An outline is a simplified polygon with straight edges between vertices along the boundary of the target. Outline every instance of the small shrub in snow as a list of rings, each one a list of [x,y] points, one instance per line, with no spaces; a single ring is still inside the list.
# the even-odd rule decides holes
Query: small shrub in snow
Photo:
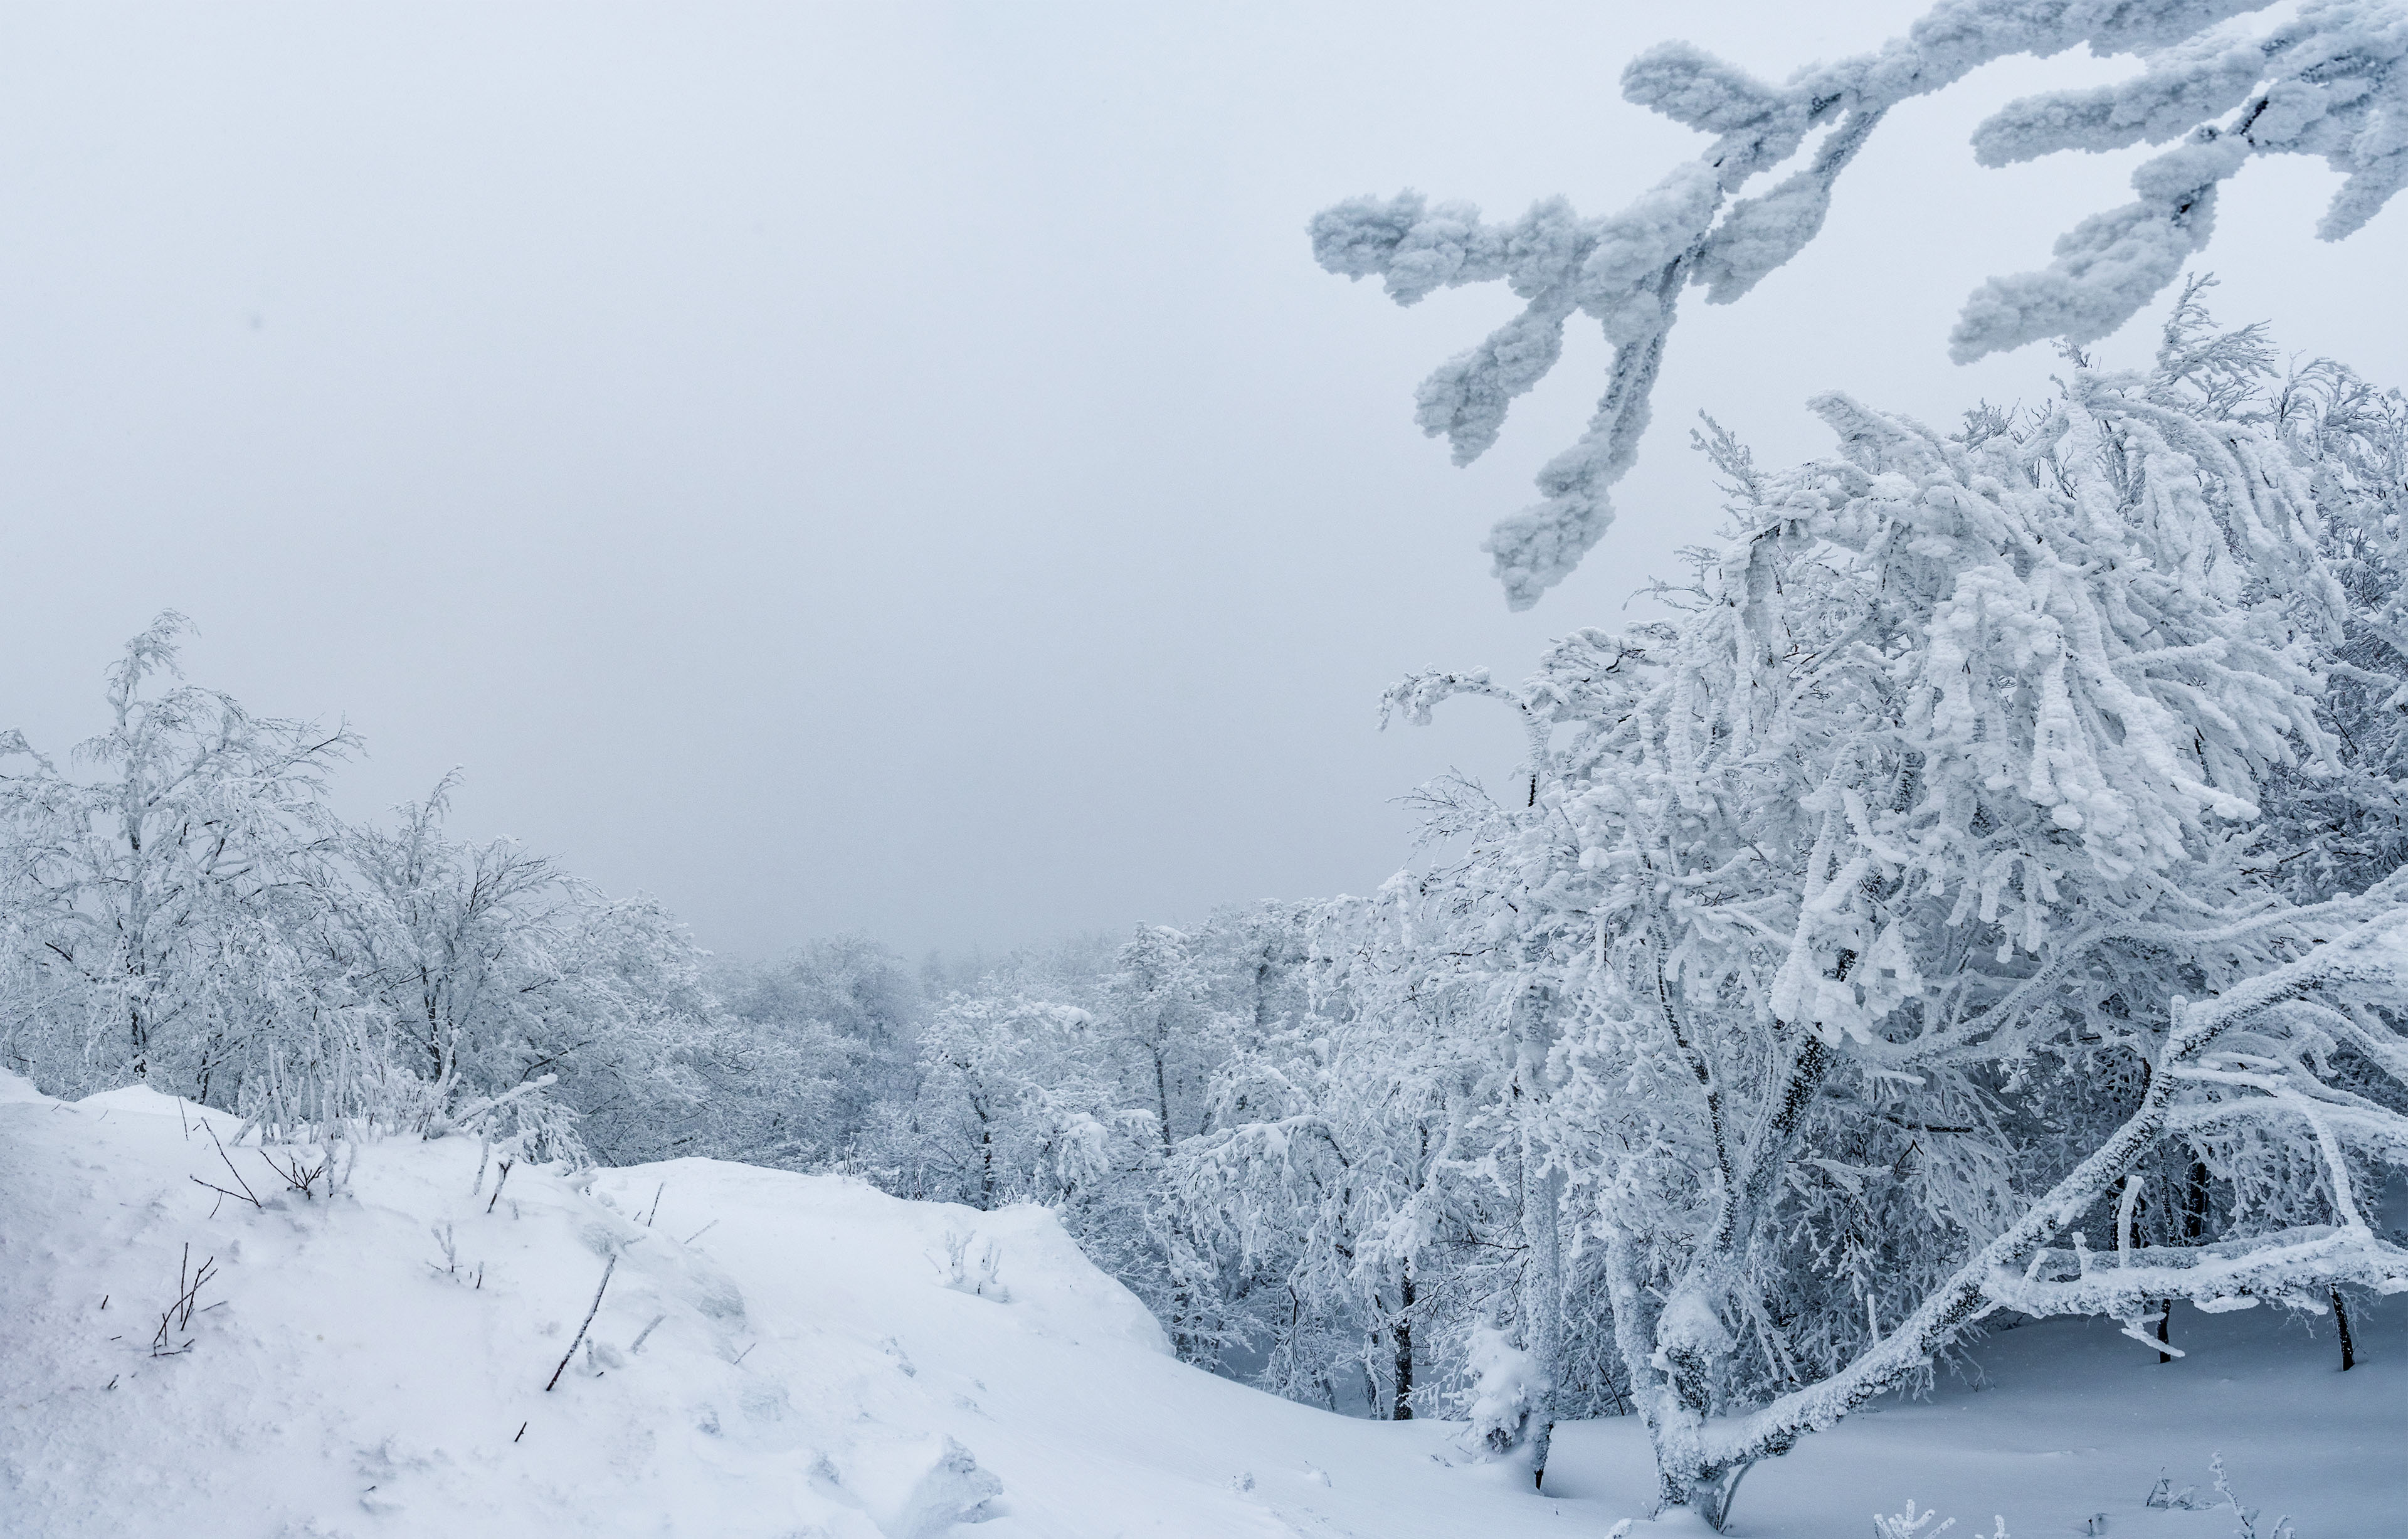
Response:
[[[1010,1289],[998,1278],[1002,1248],[999,1242],[991,1239],[974,1255],[970,1252],[977,1235],[950,1230],[944,1235],[946,1257],[941,1263],[931,1257],[949,1288],[1003,1303],[1010,1302]]]
[[[431,1261],[426,1263],[431,1270],[456,1282],[468,1282],[474,1289],[481,1289],[485,1264],[479,1262],[472,1273],[466,1270],[458,1256],[453,1225],[448,1221],[438,1226],[430,1226],[430,1232],[443,1256],[441,1264]]]
[[[2171,1477],[2161,1474],[2144,1500],[2143,1508],[2172,1510],[2193,1510],[2194,1488],[2185,1487],[2178,1493],[2173,1490]]]
[[[2232,1489],[2219,1452],[2212,1458],[2211,1470],[2215,1499],[2199,1497],[2194,1487],[2186,1486],[2176,1490],[2170,1476],[2162,1474],[2143,1502],[2144,1508],[2164,1510],[2206,1511],[2224,1505],[2231,1511],[2241,1525],[2235,1532],[2240,1539],[2297,1539],[2287,1515],[2277,1518],[2274,1525],[2261,1535],[2257,1526],[2260,1509],[2243,1506]]]
[[[262,1158],[291,1192],[298,1192],[305,1201],[337,1194],[345,1184],[349,1171],[339,1158],[346,1142],[337,1137],[320,1143],[316,1163],[310,1163],[306,1145],[284,1148],[274,1155],[264,1149],[259,1150]]]
[[[163,1313],[149,1352],[152,1358],[177,1356],[190,1351],[194,1340],[184,1336],[179,1345],[175,1343],[190,1327],[194,1315],[201,1311],[197,1302],[201,1288],[215,1278],[214,1257],[205,1259],[196,1270],[191,1267],[189,1258],[190,1246],[188,1243],[182,1247],[177,1292],[173,1301]]]
[[[1468,1424],[1464,1439],[1468,1450],[1501,1460],[1523,1446],[1541,1374],[1534,1357],[1512,1345],[1502,1330],[1484,1324],[1471,1332],[1467,1368],[1473,1380],[1466,1411]]]
[[[1941,1519],[1936,1510],[1926,1510],[1918,1516],[1915,1503],[1910,1497],[1903,1513],[1885,1517],[1877,1512],[1873,1515],[1874,1539],[1932,1539],[1955,1526],[1955,1518]]]
[[[2237,1519],[2236,1539],[2297,1539],[2287,1514],[2278,1517],[2271,1528],[2261,1532],[2258,1526],[2259,1508],[2243,1506],[2230,1486],[2219,1451],[2212,1457],[2211,1469],[2214,1489]]]

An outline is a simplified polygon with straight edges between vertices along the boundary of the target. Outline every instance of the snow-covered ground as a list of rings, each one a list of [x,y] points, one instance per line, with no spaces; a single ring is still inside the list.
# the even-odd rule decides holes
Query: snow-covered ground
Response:
[[[62,1104],[0,1074],[0,1532],[10,1539],[373,1535],[930,1539],[968,1519],[975,1536],[1555,1536],[1599,1533],[1648,1505],[1645,1446],[1627,1420],[1564,1428],[1545,1497],[1460,1454],[1448,1423],[1366,1423],[1306,1409],[1178,1364],[1138,1302],[1082,1259],[1048,1214],[902,1203],[858,1184],[699,1160],[612,1171],[581,1181],[520,1167],[499,1190],[475,1143],[390,1141],[363,1148],[345,1198],[304,1200],[251,1147],[219,1153],[194,1107],[136,1089]],[[1985,1536],[1997,1513],[2018,1539],[2077,1533],[2099,1513],[2112,1534],[2173,1539],[2233,1533],[2230,1512],[2144,1509],[2160,1471],[2207,1495],[2209,1458],[2219,1451],[2244,1503],[2293,1517],[2301,1539],[2408,1535],[2408,1350],[2394,1311],[2359,1321],[2361,1367],[2343,1376],[2328,1320],[2315,1335],[2265,1311],[2176,1317],[2185,1359],[2167,1366],[2105,1324],[2058,1321],[1995,1335],[1978,1350],[1991,1383],[1861,1416],[1746,1477],[1733,1534],[1859,1537],[1911,1497]],[[202,1262],[214,1263],[187,1324],[160,1316]],[[610,1276],[582,1345],[547,1392],[608,1269]],[[206,1189],[192,1178],[256,1194],[264,1207]]]

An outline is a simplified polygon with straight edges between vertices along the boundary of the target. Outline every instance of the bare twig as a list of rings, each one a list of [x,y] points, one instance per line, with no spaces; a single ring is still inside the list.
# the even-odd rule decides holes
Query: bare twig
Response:
[[[175,1335],[188,1329],[197,1305],[197,1295],[204,1285],[214,1278],[214,1258],[207,1259],[196,1271],[191,1268],[189,1258],[190,1245],[185,1243],[179,1262],[179,1289],[175,1299],[163,1314],[150,1351],[152,1357],[179,1355],[190,1350],[193,1344],[188,1338],[180,1347],[170,1348],[168,1345]]]
[[[656,1187],[655,1199],[647,1215],[644,1226],[651,1228],[658,1210],[662,1195],[665,1191],[665,1181]]]
[[[256,1207],[261,1206],[255,1198],[246,1193],[230,1191],[207,1181],[195,1175],[190,1177],[194,1182],[221,1194],[221,1204],[223,1198],[232,1197],[237,1200],[250,1201]],[[213,1205],[212,1213],[210,1216],[214,1217],[217,1207]]]
[[[212,1143],[228,1171],[242,1189],[240,1196],[256,1209],[263,1206],[234,1165],[214,1130],[213,1126],[205,1115],[202,1120],[203,1129],[208,1132]],[[237,1195],[207,1182],[202,1182],[195,1176],[194,1180],[229,1196]]]
[[[711,1228],[715,1227],[720,1220],[714,1218],[693,1234],[687,1237],[682,1243],[687,1245],[691,1245]]]
[[[514,1162],[507,1159],[498,1162],[498,1174],[494,1190],[489,1200],[487,1213],[491,1214],[501,1194],[504,1186]]]
[[[299,1152],[289,1152],[284,1165],[280,1166],[263,1148],[260,1152],[264,1161],[285,1183],[287,1189],[300,1192],[308,1200],[316,1197],[315,1185],[327,1175],[334,1158],[330,1151],[315,1167],[304,1165]]]
[[[545,1392],[551,1392],[583,1341],[599,1306],[619,1258],[615,1254],[610,1257],[592,1304],[580,1329],[545,1388]]]

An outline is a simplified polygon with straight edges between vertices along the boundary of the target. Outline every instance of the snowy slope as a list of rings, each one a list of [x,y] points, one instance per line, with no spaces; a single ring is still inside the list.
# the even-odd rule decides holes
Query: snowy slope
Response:
[[[1048,1214],[902,1203],[853,1183],[698,1160],[605,1172],[580,1185],[550,1172],[514,1170],[497,1201],[474,1143],[391,1141],[363,1151],[347,1198],[307,1201],[285,1191],[256,1149],[229,1151],[263,1209],[194,1185],[237,1186],[191,1106],[136,1090],[60,1104],[0,1075],[0,1533],[16,1536],[660,1535],[933,1539],[967,1517],[964,1536],[1552,1535],[1598,1532],[1647,1504],[1645,1450],[1627,1421],[1566,1429],[1546,1498],[1461,1458],[1445,1423],[1372,1424],[1313,1412],[1179,1365],[1136,1301],[1084,1261]],[[2229,1515],[2140,1510],[2158,1466],[2204,1488],[2207,1454],[2221,1447],[2246,1501],[2296,1515],[2302,1539],[2408,1532],[2396,1459],[2408,1420],[2394,1330],[2370,1321],[2366,1365],[2343,1379],[2329,1347],[2252,1315],[2179,1322],[2193,1356],[2164,1369],[2109,1328],[2057,1324],[2005,1333],[1985,1348],[1999,1388],[1862,1417],[1748,1477],[1735,1534],[1859,1535],[1909,1495],[1966,1517],[2001,1511],[2017,1535],[2060,1534],[2108,1510],[2118,1532],[2182,1539],[2231,1532]],[[150,1351],[188,1244],[217,1269],[167,1358]],[[619,1258],[584,1349],[546,1393],[612,1256]]]

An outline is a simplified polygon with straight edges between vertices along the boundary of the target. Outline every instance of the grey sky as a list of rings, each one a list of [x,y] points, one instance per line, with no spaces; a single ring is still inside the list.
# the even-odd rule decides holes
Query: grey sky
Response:
[[[2075,218],[2121,202],[2134,153],[1976,170],[1965,137],[1986,109],[2047,79],[2114,77],[2119,64],[2018,61],[1895,114],[1842,185],[1824,238],[1735,308],[1685,300],[1647,451],[1605,545],[1530,614],[1507,614],[1476,542],[1589,411],[1603,344],[1586,337],[1478,467],[1460,472],[1410,424],[1412,386],[1514,303],[1496,287],[1440,295],[1407,312],[1313,268],[1301,224],[1338,197],[1413,186],[1506,216],[1559,191],[1587,213],[1620,203],[1698,144],[1614,93],[1631,53],[1679,35],[1769,72],[1878,44],[1920,5],[1242,6],[63,5],[0,8],[0,467],[11,583],[0,618],[0,715],[53,748],[96,728],[98,676],[122,640],[168,605],[200,623],[190,671],[266,711],[351,717],[373,753],[345,779],[347,811],[389,805],[464,764],[456,829],[522,837],[610,887],[658,892],[714,947],[748,952],[844,928],[950,949],[1197,914],[1219,900],[1368,889],[1406,855],[1402,791],[1450,764],[1495,776],[1517,740],[1469,702],[1430,731],[1372,731],[1378,688],[1409,668],[1484,665],[1514,677],[1553,634],[1620,619],[1626,595],[1716,525],[1713,490],[1684,438],[1702,406],[1782,462],[1823,447],[1801,401],[1830,387],[1932,417],[2045,388],[2042,349],[1956,369],[1942,344],[1962,295],[1987,273],[2035,266]],[[2286,345],[2408,377],[2400,207],[2337,248],[2308,233],[2334,178],[2297,162],[2252,166],[2227,194],[2210,253],[2226,319],[2273,318]],[[2153,315],[2105,350],[2137,360]]]

